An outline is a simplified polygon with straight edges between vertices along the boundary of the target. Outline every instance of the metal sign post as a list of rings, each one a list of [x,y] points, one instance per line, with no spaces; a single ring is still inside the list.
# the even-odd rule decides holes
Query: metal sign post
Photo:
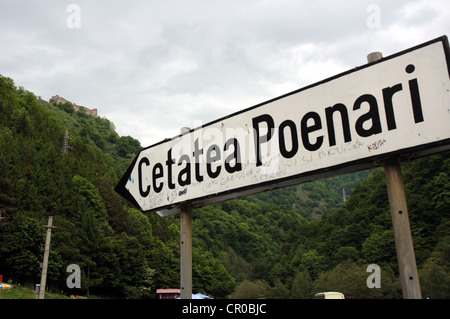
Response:
[[[384,167],[389,200],[394,233],[400,278],[402,289],[404,299],[422,299],[418,274],[413,244],[410,225],[406,199],[400,164],[400,159],[397,157],[384,161]]]
[[[181,208],[180,217],[180,293],[181,291],[180,299],[192,299],[192,216],[191,205],[188,204]]]
[[[403,180],[401,170],[401,162],[399,157],[392,157],[384,162],[384,168],[393,227],[399,270],[401,285],[404,299],[422,299],[414,250],[408,212]],[[367,60],[371,63],[382,59],[382,54],[379,52],[375,52],[368,55]]]

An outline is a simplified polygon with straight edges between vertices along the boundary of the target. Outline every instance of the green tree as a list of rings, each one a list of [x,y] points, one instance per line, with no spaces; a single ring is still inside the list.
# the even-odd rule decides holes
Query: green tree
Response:
[[[313,250],[308,251],[303,254],[300,267],[300,271],[306,271],[310,274],[312,279],[314,280],[318,277],[321,272],[325,271],[327,266],[326,261],[326,257],[318,253],[317,250],[313,249]]]
[[[28,212],[25,212],[16,214],[8,227],[2,237],[2,243],[0,246],[0,254],[4,272],[12,279],[19,282],[28,283],[34,283],[39,277],[40,270],[38,265],[42,260],[42,252],[40,248],[44,241],[45,230],[38,219],[28,216]]]
[[[140,142],[130,136],[123,136],[119,138],[117,145],[117,152],[121,157],[125,157],[131,154],[137,154],[140,150],[141,147]]]
[[[8,159],[2,154],[1,145],[0,148],[0,206],[0,211],[6,213],[10,213],[7,215],[12,215],[14,211],[15,201],[14,196],[12,191],[13,181],[10,173],[12,169],[12,165],[8,164]],[[0,128],[0,140],[4,138]]]
[[[193,287],[217,298],[224,298],[234,291],[235,285],[234,278],[230,276],[223,265],[219,261],[209,254],[205,252],[202,252],[194,248],[193,251]]]
[[[422,294],[423,298],[442,299],[448,299],[450,295],[450,236],[447,235],[440,240],[436,246],[435,250],[430,255],[430,256],[419,270],[419,276]],[[445,228],[444,224],[442,228]]]
[[[339,247],[339,248],[334,256],[334,260],[337,264],[348,260],[356,262],[359,258],[359,252],[355,247],[349,246],[342,246],[344,247]]]
[[[363,299],[367,297],[368,289],[366,284],[367,274],[364,268],[352,262],[344,262],[335,267],[333,270],[323,273],[319,277],[314,283],[314,294],[319,292],[334,291],[340,292],[344,294],[345,298],[352,299]]]
[[[445,268],[433,262],[429,262],[423,269],[421,269],[419,277],[420,279],[421,290],[423,298],[440,299],[448,299],[450,295],[450,276],[448,272]]]
[[[225,248],[226,250],[224,255],[222,259],[222,263],[226,269],[230,274],[234,279],[235,277],[236,282],[241,282],[249,279],[252,273],[252,265],[246,261],[243,257],[239,256],[230,246]]]
[[[393,230],[389,229],[390,230],[379,230],[374,232],[366,239],[362,245],[362,249],[361,254],[365,263],[370,264],[374,263],[379,264],[384,262],[388,262],[394,264],[396,263],[396,257],[395,244]]]
[[[60,108],[67,113],[71,114],[74,113],[74,108],[72,104],[67,102],[65,103],[58,103],[58,107]]]
[[[298,272],[294,280],[291,291],[291,298],[296,299],[309,299],[312,297],[313,287],[313,282],[311,278],[308,273],[309,272],[303,271],[302,272]]]
[[[106,221],[107,216],[105,207],[101,197],[96,187],[86,179],[76,174],[72,179],[74,190],[74,196],[75,202],[73,203],[75,223],[77,226],[77,238],[76,242],[79,246],[81,257],[80,266],[84,267],[86,276],[86,280],[82,283],[89,294],[90,287],[96,287],[101,286],[108,277],[113,278],[112,274],[118,267],[118,261],[114,253],[112,242],[107,237],[111,230]]]
[[[244,281],[237,285],[236,289],[230,296],[231,299],[252,299],[267,298],[269,293],[270,287],[267,282],[262,280],[258,280],[254,282],[248,281]]]
[[[280,279],[277,279],[273,287],[270,288],[268,296],[271,299],[289,299],[290,297],[290,292],[288,288],[282,283]]]

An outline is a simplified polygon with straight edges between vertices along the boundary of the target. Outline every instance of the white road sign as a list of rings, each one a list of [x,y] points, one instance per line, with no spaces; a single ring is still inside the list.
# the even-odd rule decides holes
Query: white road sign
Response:
[[[152,211],[170,208],[187,203],[199,206],[253,193],[371,167],[378,161],[390,156],[405,154],[419,156],[445,150],[450,148],[450,109],[449,46],[447,37],[442,37],[372,63],[362,66],[207,124],[144,149],[137,156],[115,189],[142,211]]]

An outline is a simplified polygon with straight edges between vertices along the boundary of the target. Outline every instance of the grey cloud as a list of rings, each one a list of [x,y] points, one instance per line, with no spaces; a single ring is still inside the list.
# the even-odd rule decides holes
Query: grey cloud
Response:
[[[265,0],[231,1],[218,0],[160,1],[99,1],[77,0],[71,1],[51,0],[43,1],[3,0],[0,6],[0,74],[14,78],[16,83],[47,99],[54,94],[59,94],[79,104],[98,108],[101,116],[105,116],[114,122],[119,133],[140,139],[144,145],[154,143],[163,138],[177,134],[180,127],[211,120],[267,100],[335,74],[365,63],[365,56],[373,50],[380,50],[387,55],[446,33],[450,26],[447,0],[423,1],[349,0],[327,1]],[[67,28],[67,6],[73,2],[81,8],[81,29]],[[375,28],[368,27],[367,20],[371,13],[366,10],[372,4],[379,9],[380,26]]]

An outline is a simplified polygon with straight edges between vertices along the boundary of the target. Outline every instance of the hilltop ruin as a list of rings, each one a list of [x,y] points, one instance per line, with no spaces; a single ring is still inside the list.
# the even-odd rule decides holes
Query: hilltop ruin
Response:
[[[56,95],[49,99],[50,104],[51,103],[57,103],[55,104],[61,103],[65,104],[66,103],[72,104],[74,111],[78,111],[81,107],[82,108],[85,110],[86,114],[96,117],[98,116],[98,110],[96,109],[90,109],[86,107],[82,106],[80,106],[72,102],[65,99],[65,98],[58,96],[60,95]]]

